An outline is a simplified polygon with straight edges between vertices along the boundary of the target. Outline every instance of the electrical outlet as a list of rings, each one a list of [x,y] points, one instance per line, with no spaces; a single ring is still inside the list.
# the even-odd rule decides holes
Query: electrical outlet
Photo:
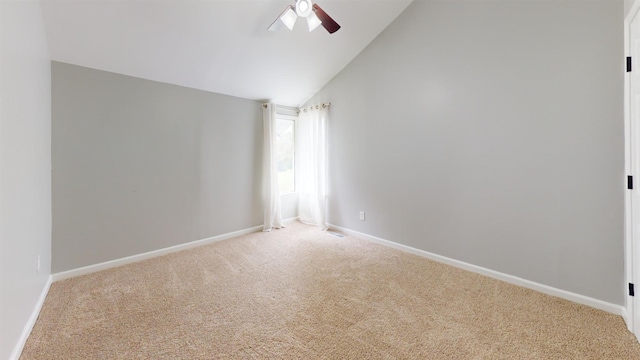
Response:
[[[360,211],[359,214],[359,220],[364,221],[365,221],[365,213],[364,211]]]
[[[41,264],[40,259],[40,255],[38,255],[37,258],[37,264],[36,273],[39,273],[40,271]]]

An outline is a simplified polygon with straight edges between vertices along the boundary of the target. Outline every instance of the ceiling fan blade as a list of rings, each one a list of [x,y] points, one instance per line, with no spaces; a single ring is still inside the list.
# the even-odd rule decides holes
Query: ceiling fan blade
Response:
[[[335,32],[340,29],[340,25],[334,20],[323,10],[316,4],[314,2],[313,6],[313,10],[318,18],[320,19],[323,27],[331,34]]]

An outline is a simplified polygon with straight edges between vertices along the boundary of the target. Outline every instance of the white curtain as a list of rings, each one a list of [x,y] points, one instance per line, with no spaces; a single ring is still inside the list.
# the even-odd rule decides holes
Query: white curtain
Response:
[[[327,230],[326,219],[326,171],[327,149],[326,144],[328,113],[328,105],[325,104],[301,109],[298,120],[296,132],[296,149],[297,179],[296,184],[299,195],[299,217],[301,222],[319,226],[322,230]]]
[[[264,210],[264,220],[263,231],[270,231],[274,228],[278,229],[282,227],[282,222],[278,175],[276,156],[276,107],[274,103],[263,104],[263,126],[264,130],[263,145],[263,188]]]

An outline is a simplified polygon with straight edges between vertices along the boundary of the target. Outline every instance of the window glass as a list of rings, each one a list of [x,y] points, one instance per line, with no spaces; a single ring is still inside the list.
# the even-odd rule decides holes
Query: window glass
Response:
[[[277,164],[278,172],[279,188],[281,194],[290,193],[295,191],[294,162],[294,142],[295,122],[296,121],[278,118],[276,121],[276,136],[277,134],[276,147]]]

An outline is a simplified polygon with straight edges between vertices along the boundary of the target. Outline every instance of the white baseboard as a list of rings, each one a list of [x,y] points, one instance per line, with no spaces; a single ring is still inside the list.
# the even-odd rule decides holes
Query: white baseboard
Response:
[[[633,324],[631,320],[632,320],[630,316],[629,311],[627,307],[623,307],[622,310],[622,317],[626,325],[628,330],[632,333],[633,333]]]
[[[538,283],[482,267],[446,257],[390,241],[349,229],[329,224],[329,228],[369,241],[410,253],[442,263],[483,275],[553,296],[591,307],[621,316],[625,316],[626,312],[623,306],[603,301]]]
[[[137,262],[164,255],[205,245],[255,232],[262,230],[263,225],[253,227],[224,234],[208,238],[174,246],[144,253],[92,265],[53,274],[52,276],[53,282],[55,282],[112,268]],[[295,221],[295,219],[287,219],[287,221]]]
[[[330,224],[328,224],[330,228],[369,241],[410,253],[459,268],[537,291],[618,315],[622,316],[629,325],[628,313],[623,306],[610,303],[582,295],[559,289],[482,267],[446,257],[404,245],[356,231]],[[58,281],[103,270],[132,263],[176,252],[259,231],[264,227],[261,225],[250,228],[220,235],[175,246],[84,267],[50,275],[29,319],[24,328],[21,335],[8,360],[18,360],[29,336],[35,324],[48,293],[52,282]],[[287,224],[297,221],[297,217],[285,219],[283,223]]]
[[[281,222],[285,225],[288,224],[295,222],[299,220],[299,217],[290,217],[292,218],[285,219]]]
[[[47,282],[21,335],[10,356],[9,360],[18,360],[29,336],[38,317],[52,283],[58,281],[115,267],[133,263],[179,251],[201,246],[231,238],[259,231],[264,227],[260,225],[254,227],[224,234],[208,238],[145,253],[105,262],[80,268],[49,275]],[[289,224],[298,220],[297,216],[289,219],[282,220],[284,224]]]
[[[50,288],[52,281],[52,276],[50,275],[35,305],[31,315],[28,320],[24,327],[20,337],[13,350],[8,360],[18,360],[22,352],[28,338],[35,324]]]

